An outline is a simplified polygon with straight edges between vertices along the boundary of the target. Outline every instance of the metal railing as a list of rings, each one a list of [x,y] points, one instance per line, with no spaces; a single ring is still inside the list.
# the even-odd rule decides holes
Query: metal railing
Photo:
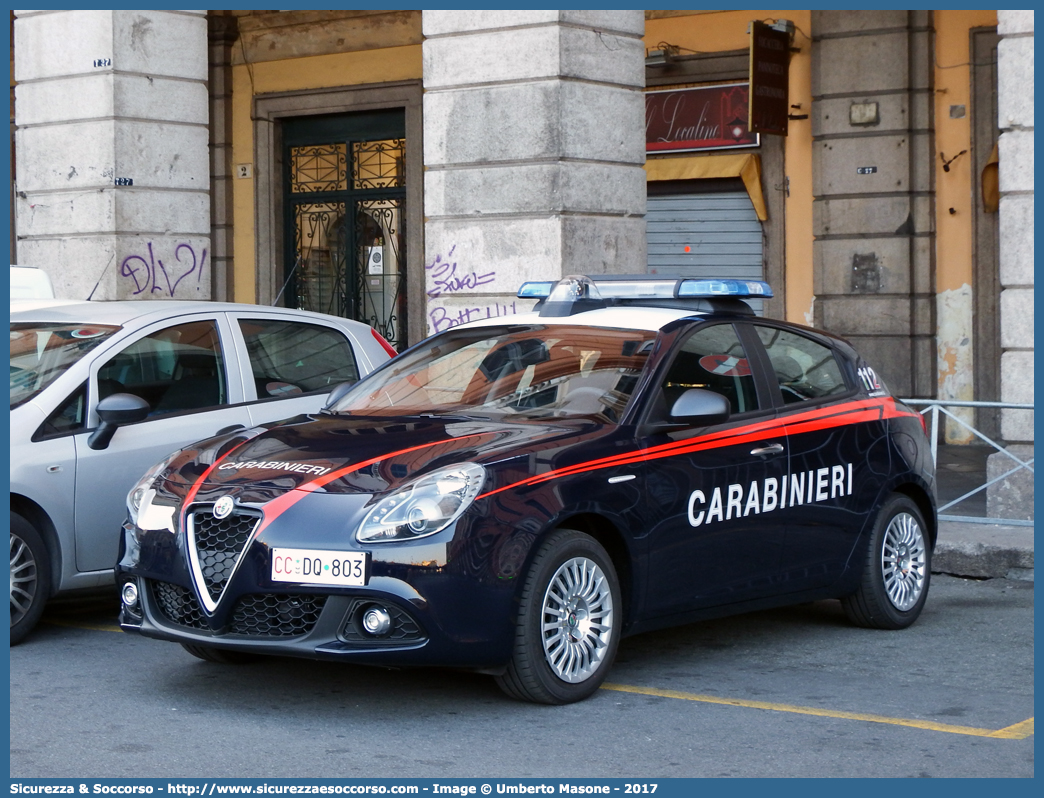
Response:
[[[947,515],[943,514],[945,510],[984,490],[1023,469],[1033,473],[1034,458],[1023,460],[951,412],[946,408],[989,408],[1023,410],[1034,410],[1034,404],[974,401],[903,399],[903,403],[913,407],[925,407],[920,411],[922,415],[930,414],[929,436],[933,461],[937,466],[938,460],[938,444],[940,428],[940,415],[945,416],[953,421],[1018,464],[1013,468],[1000,475],[988,480],[982,485],[949,502],[938,509],[938,520],[985,524],[1000,524],[1012,526],[1034,526],[1034,520]]]

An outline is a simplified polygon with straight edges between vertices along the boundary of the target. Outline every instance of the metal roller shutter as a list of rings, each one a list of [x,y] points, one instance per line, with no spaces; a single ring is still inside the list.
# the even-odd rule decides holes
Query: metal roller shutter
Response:
[[[763,279],[762,229],[747,192],[741,191],[649,196],[647,204],[648,261],[649,272],[708,278]],[[762,311],[760,299],[750,302],[759,316]]]

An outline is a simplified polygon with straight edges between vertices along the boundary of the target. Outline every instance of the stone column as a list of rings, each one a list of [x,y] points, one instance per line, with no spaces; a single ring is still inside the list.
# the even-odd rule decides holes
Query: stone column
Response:
[[[998,32],[1002,38],[998,47],[998,84],[1000,207],[1001,359],[1001,397],[1004,402],[1032,403],[1034,394],[1034,125],[1034,11],[998,11]],[[1002,437],[1009,442],[1033,442],[1033,414],[1022,411],[1004,411],[1002,415]]]
[[[521,280],[556,279],[569,274],[646,272],[644,141],[643,11],[424,11],[424,77],[425,255],[428,332],[435,332],[469,320],[527,310],[533,303],[514,300]]]
[[[894,10],[852,11],[812,11],[813,95],[814,284],[816,325],[851,339],[896,395],[904,397],[933,397],[936,390],[934,280],[934,221],[931,12]]]
[[[211,250],[212,298],[221,301],[234,301],[233,227],[232,148],[233,115],[232,110],[232,49],[238,37],[237,18],[229,12],[213,12],[208,18],[209,43],[210,161],[211,203]]]
[[[1034,403],[1034,11],[1002,11],[998,12],[998,100],[1000,203],[999,223],[1001,362],[1001,402]],[[1034,517],[1034,475],[1023,468],[988,489],[987,506],[990,517],[1029,519]],[[1024,462],[1033,457],[1034,411],[1004,410],[1001,416],[1001,434],[1010,452]],[[989,480],[1003,475],[1018,465],[1011,457],[999,452],[989,457],[987,473]]]
[[[207,61],[207,26],[205,11],[16,11],[15,25],[17,244],[19,262],[46,270],[60,298],[211,298]]]

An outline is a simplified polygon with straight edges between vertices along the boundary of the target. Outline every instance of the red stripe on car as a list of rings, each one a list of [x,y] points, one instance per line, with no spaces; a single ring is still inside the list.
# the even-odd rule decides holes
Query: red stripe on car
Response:
[[[482,499],[513,488],[538,484],[563,477],[616,466],[627,465],[731,445],[758,442],[777,434],[784,428],[797,433],[828,429],[841,426],[915,414],[900,410],[892,397],[881,399],[859,400],[840,405],[817,409],[737,427],[694,439],[679,441],[565,467],[519,481],[488,492],[477,498]]]

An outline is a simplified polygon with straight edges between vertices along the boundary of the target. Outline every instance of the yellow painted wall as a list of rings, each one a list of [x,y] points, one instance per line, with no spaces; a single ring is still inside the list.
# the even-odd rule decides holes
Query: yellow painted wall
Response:
[[[979,176],[974,174],[971,153],[970,28],[996,26],[998,17],[994,10],[950,10],[934,12],[936,34],[935,105],[936,177],[936,216],[937,292],[953,290],[973,283],[972,242],[974,218],[974,192],[979,190]],[[967,110],[964,118],[950,119],[950,106],[963,105]],[[942,169],[942,156],[949,160],[964,150],[969,151],[951,163],[948,173]]]
[[[812,326],[813,276],[813,200],[812,169],[812,120],[791,120],[785,145],[785,169],[789,184],[789,196],[786,201],[786,320]],[[793,20],[797,28],[793,45],[801,51],[792,55],[790,67],[790,103],[801,107],[794,110],[794,115],[811,114],[811,11],[780,12],[782,17]]]
[[[422,57],[420,44],[397,47],[245,64],[239,63],[233,66],[233,120],[232,139],[234,164],[253,164],[254,146],[251,113],[253,95],[420,79],[422,75]],[[233,179],[234,244],[235,258],[234,301],[252,303],[256,301],[255,214],[252,179]]]
[[[975,400],[974,375],[974,267],[973,260],[974,192],[980,190],[979,175],[974,172],[971,148],[972,111],[971,105],[970,28],[996,26],[996,12],[991,10],[934,11],[935,41],[934,100],[936,215],[936,306],[937,388],[939,399]],[[945,435],[946,443],[964,444],[974,441],[971,433],[959,424],[947,422]],[[956,408],[955,413],[970,425],[974,422],[972,410]],[[951,118],[951,106],[965,106],[964,118]],[[942,168],[945,161],[950,161],[948,171]]]
[[[679,46],[685,51],[714,52],[742,49],[749,47],[748,24],[751,20],[790,19],[797,28],[793,44],[801,51],[792,55],[790,66],[790,103],[801,106],[794,114],[811,113],[811,10],[765,11],[727,11],[698,13],[691,16],[670,16],[646,21],[645,47],[652,49],[662,41]],[[790,124],[785,147],[785,168],[791,194],[786,200],[785,241],[786,319],[800,323],[811,323],[811,306],[813,294],[812,249],[813,236],[812,215],[812,137],[810,120],[793,120]]]

